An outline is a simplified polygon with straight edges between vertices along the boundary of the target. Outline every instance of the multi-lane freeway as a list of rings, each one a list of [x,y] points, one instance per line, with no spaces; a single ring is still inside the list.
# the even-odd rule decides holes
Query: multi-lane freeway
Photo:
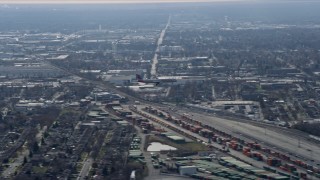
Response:
[[[157,71],[156,67],[157,69],[158,59],[158,54],[160,51],[160,47],[162,44],[165,34],[167,30],[170,25],[171,21],[171,17],[170,15],[167,23],[164,29],[161,31],[160,36],[157,42],[157,46],[155,52],[152,62],[151,72],[151,76],[154,78],[157,77]]]
[[[320,145],[311,141],[309,141],[308,134],[294,130],[286,129],[262,123],[237,119],[231,119],[227,117],[218,117],[193,109],[179,108],[175,107],[175,111],[171,111],[172,114],[177,113],[179,114],[188,113],[195,119],[207,124],[215,127],[220,130],[244,139],[256,141],[267,146],[271,149],[283,152],[290,155],[294,159],[296,158],[301,159],[312,165],[318,165],[320,162]],[[149,102],[130,96],[120,91],[114,87],[104,82],[87,80],[94,85],[119,94],[129,98],[129,104],[131,104],[137,100],[146,106],[150,105],[159,107],[160,108],[165,108],[169,107],[166,105]],[[165,33],[170,24],[170,16],[168,22],[162,31],[158,40],[157,47],[153,61],[151,75],[156,76],[157,53],[165,35]],[[63,68],[54,66],[74,76],[81,78],[76,74],[71,73]],[[166,110],[170,111],[170,107]]]
[[[78,176],[77,180],[82,180],[86,179],[87,174],[88,175],[92,165],[94,161],[92,158],[88,158],[83,161],[83,165],[81,170]]]
[[[265,147],[268,147],[273,150],[282,152],[283,153],[287,153],[292,155],[293,159],[297,159],[294,155],[298,153],[293,150],[284,151],[283,146],[289,146],[291,145],[290,141],[295,141],[291,139],[288,139],[289,142],[285,143],[285,145],[279,144],[274,146],[270,146],[268,137],[270,137],[272,143],[276,143],[278,141],[282,143],[282,139],[284,142],[287,136],[270,129],[270,131],[266,131],[262,128],[253,126],[249,124],[248,125],[242,122],[238,122],[230,121],[224,119],[220,119],[217,121],[213,121],[209,119],[212,117],[207,117],[192,112],[194,118],[201,118],[201,121],[204,122],[211,121],[211,123],[202,123],[207,124],[215,127],[221,131],[231,134],[235,137],[239,137],[242,139],[249,141],[253,139],[261,144]],[[144,106],[136,106],[136,111],[140,112],[150,119],[156,119],[157,122],[162,122],[164,126],[168,127],[172,127],[172,128],[177,130],[182,136],[186,134],[204,142],[205,142],[209,139],[203,137],[196,133],[194,133],[183,128],[178,125],[160,118],[143,110]],[[256,161],[244,155],[240,152],[236,151],[230,151],[229,154],[257,167],[262,168],[267,165],[264,162]],[[313,150],[318,152],[319,148],[318,146],[314,146],[314,144],[309,144],[308,148],[315,148]],[[211,143],[212,146],[219,149],[224,149],[221,145],[215,143]],[[299,172],[305,172],[305,169],[297,167]],[[225,123],[215,123],[219,121],[223,121]],[[305,151],[311,151],[308,149],[302,149]],[[240,131],[246,134],[238,133]],[[257,141],[257,137],[260,138],[259,141]],[[302,159],[298,155],[298,159]],[[313,160],[310,164],[314,164]],[[284,172],[279,169],[276,170]],[[237,131],[233,130],[237,129]],[[318,178],[312,177],[316,179]]]
[[[221,118],[217,117],[207,114],[188,111],[184,109],[178,109],[179,114],[188,113],[192,118],[200,121],[206,124],[214,126],[218,129],[226,132],[233,135],[242,137],[246,139],[250,139],[264,144],[268,146],[272,149],[288,153],[290,155],[295,158],[303,159],[307,159],[310,164],[316,164],[320,163],[320,144],[308,140],[308,137],[306,133],[298,132],[294,130],[269,125],[265,124],[252,122],[248,121],[238,121]],[[172,112],[170,113],[176,113],[177,111]]]

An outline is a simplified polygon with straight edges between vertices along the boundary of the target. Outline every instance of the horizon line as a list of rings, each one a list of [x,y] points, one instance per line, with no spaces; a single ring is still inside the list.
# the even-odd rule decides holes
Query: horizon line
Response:
[[[95,0],[91,1],[85,0],[49,0],[45,1],[37,0],[0,0],[0,5],[3,4],[143,4],[164,3],[192,3],[219,2],[246,2],[251,1],[249,2],[258,1],[256,0],[150,0],[152,1],[146,0]]]

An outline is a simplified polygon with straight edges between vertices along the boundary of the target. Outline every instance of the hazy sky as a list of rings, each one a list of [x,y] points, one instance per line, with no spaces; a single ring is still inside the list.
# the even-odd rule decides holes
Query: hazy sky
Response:
[[[53,4],[70,3],[160,3],[179,2],[231,2],[250,1],[257,1],[255,0],[0,0],[0,4],[9,4],[24,3],[22,4],[29,3]]]

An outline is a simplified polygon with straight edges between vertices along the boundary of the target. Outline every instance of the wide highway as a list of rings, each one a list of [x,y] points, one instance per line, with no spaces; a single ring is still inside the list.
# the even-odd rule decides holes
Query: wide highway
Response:
[[[198,113],[189,111],[182,109],[174,112],[174,113],[178,112],[180,114],[186,113],[190,115],[193,119],[198,120],[205,124],[210,125],[220,130],[238,137],[242,137],[246,139],[257,141],[263,145],[263,144],[271,149],[275,149],[282,152],[288,153],[288,155],[292,155],[294,157],[298,157],[304,159],[306,158],[309,162],[309,164],[316,164],[320,163],[320,148],[319,144],[307,140],[303,137],[300,138],[296,136],[296,134],[287,129],[283,129],[278,127],[268,126],[270,125],[263,126],[261,125],[259,126],[251,124],[249,120],[248,122],[242,121],[238,121],[230,120],[208,115],[210,114]]]
[[[160,51],[160,47],[162,44],[165,34],[167,30],[170,25],[171,21],[171,17],[170,15],[167,23],[164,29],[161,31],[160,36],[157,42],[157,46],[155,52],[152,62],[151,72],[150,72],[152,77],[154,78],[157,77],[157,71],[156,67],[157,69],[158,59],[158,54]]]

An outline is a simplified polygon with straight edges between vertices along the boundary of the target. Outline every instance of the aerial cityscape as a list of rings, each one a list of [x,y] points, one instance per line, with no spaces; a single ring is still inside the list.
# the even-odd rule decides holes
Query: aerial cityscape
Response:
[[[320,179],[320,12],[320,1],[276,1],[245,1],[179,2],[152,2],[98,4],[92,3],[51,4],[25,3],[18,1],[10,3],[0,1],[0,179],[29,180],[143,180],[177,180],[192,179],[215,180],[261,180]]]

